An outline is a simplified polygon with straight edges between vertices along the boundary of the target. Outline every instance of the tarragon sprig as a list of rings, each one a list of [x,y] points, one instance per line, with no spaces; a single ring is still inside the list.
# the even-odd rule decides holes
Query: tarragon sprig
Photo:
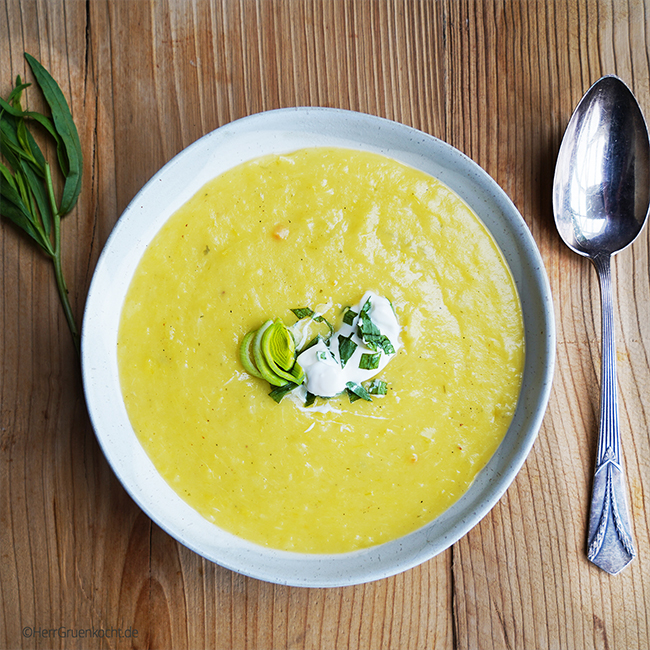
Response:
[[[0,162],[0,215],[8,219],[30,236],[52,261],[59,295],[76,350],[80,352],[80,336],[71,308],[61,263],[61,219],[73,209],[81,190],[82,176],[82,154],[79,136],[64,95],[56,82],[49,73],[34,57],[25,52],[25,56],[37,83],[50,109],[51,117],[32,111],[24,111],[21,105],[22,92],[32,84],[24,83],[18,75],[15,86],[6,100],[0,98],[0,150],[9,167]],[[40,125],[56,144],[58,166],[65,180],[60,199],[57,203],[53,185],[51,168],[29,129],[34,124]]]

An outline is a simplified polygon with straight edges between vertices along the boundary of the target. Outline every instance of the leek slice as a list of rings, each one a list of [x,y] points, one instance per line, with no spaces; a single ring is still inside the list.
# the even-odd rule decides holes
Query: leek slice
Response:
[[[244,368],[249,374],[258,378],[264,378],[255,365],[253,358],[253,354],[251,349],[251,345],[257,331],[250,331],[244,338],[240,346],[239,354],[241,362]]]
[[[270,358],[282,369],[289,372],[295,363],[296,349],[295,342],[290,332],[279,319],[276,319],[271,327],[268,328],[262,339],[263,350],[268,361]]]
[[[304,377],[304,372],[301,366],[295,362],[295,343],[290,333],[280,319],[277,319],[265,327],[259,339],[260,353],[272,373],[276,376],[285,380],[283,383],[290,382],[297,384],[303,383]],[[282,366],[286,364],[288,368]]]
[[[262,339],[265,333],[272,325],[273,321],[270,320],[265,322],[259,330],[255,334],[252,345],[253,357],[257,368],[264,379],[274,386],[281,386],[292,380],[275,373],[265,358],[262,348]]]

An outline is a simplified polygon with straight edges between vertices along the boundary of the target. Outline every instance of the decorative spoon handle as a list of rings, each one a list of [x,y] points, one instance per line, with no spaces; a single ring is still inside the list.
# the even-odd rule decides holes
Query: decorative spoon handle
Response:
[[[620,440],[617,399],[616,349],[614,332],[613,307],[610,266],[611,256],[606,253],[592,258],[600,282],[602,322],[602,357],[599,437],[595,473],[593,482],[588,541],[588,559],[610,574],[618,574],[636,555],[632,539],[626,499],[626,483],[620,460]]]

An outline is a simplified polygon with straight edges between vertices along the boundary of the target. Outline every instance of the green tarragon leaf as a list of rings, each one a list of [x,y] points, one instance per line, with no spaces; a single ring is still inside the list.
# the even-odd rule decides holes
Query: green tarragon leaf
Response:
[[[52,226],[51,209],[46,187],[44,183],[37,178],[37,175],[32,166],[28,164],[21,164],[22,170],[28,184],[30,193],[34,200],[44,228],[45,234],[49,236]]]
[[[33,216],[28,205],[26,205],[21,194],[28,191],[21,176],[13,177],[7,167],[0,163],[0,174],[2,178],[0,185],[0,214],[7,218],[24,231],[44,250],[49,253],[51,249],[38,228],[33,222]]]
[[[321,350],[317,351],[316,356],[317,359],[323,361],[331,360],[335,360],[333,353],[328,349],[326,350]]]
[[[374,379],[368,384],[367,389],[368,393],[372,395],[386,395],[388,386],[386,381],[378,379]]]
[[[23,111],[9,104],[4,99],[0,98],[0,110],[3,111],[16,118],[28,118],[34,120],[46,129],[49,134],[53,137],[57,144],[57,153],[63,145],[61,138],[55,128],[50,119],[44,115],[40,113],[32,111]],[[27,135],[29,147],[40,165],[44,167],[44,158],[37,146],[35,148],[35,142],[29,131]],[[23,84],[24,88],[32,84]],[[66,167],[62,167],[65,173]]]
[[[61,140],[67,164],[62,166],[64,174],[66,178],[61,199],[60,210],[61,217],[71,211],[75,204],[81,190],[82,176],[82,153],[80,139],[67,102],[59,86],[46,69],[31,55],[23,53],[48,104],[51,112],[53,125]]]
[[[10,104],[19,104],[22,93],[22,91],[31,86],[31,83],[23,83],[20,75],[17,75],[16,80],[16,85],[13,89],[8,97],[7,101]]]
[[[346,383],[346,387],[351,402],[353,402],[360,398],[366,401],[372,401],[372,400],[367,390],[360,384],[355,382],[350,381]]]
[[[297,384],[289,382],[281,386],[275,388],[268,394],[279,404],[283,398],[292,391],[299,385]]]
[[[369,311],[371,304],[369,298],[364,305],[359,315],[358,326],[359,337],[365,340],[366,337],[376,337],[381,336],[381,332],[371,319],[369,315]]]
[[[382,334],[380,330],[370,317],[369,312],[371,304],[369,298],[364,305],[359,315],[358,324],[358,335],[369,348],[374,351],[381,350],[387,355],[394,354],[395,350],[390,340],[386,335]]]
[[[343,322],[348,325],[353,325],[354,321],[354,320],[358,315],[358,313],[352,310],[352,309],[348,307],[345,311],[343,315]]]
[[[300,350],[298,354],[302,354],[302,353],[315,345],[321,340],[323,340],[323,336],[318,335],[313,338]]]
[[[378,368],[380,361],[381,353],[375,353],[371,354],[365,353],[361,355],[359,363],[359,368],[365,370],[373,370]]]
[[[348,337],[342,336],[344,335],[339,335],[338,338],[339,350],[339,354],[341,361],[341,366],[344,367],[355,351],[358,346],[355,342],[351,340],[352,334]]]
[[[21,146],[17,131],[18,129],[17,125],[18,119],[1,111],[0,116],[0,151],[15,171],[20,166],[19,162],[22,158],[34,164],[38,163],[32,154],[24,150]]]
[[[315,322],[320,323],[324,323],[328,327],[330,338],[334,333],[334,328],[331,323],[325,319],[322,315],[317,315],[315,311],[308,307],[301,308],[295,308],[290,310],[296,315],[299,321],[305,318],[311,318]]]
[[[367,336],[363,338],[365,344],[371,349],[375,351],[382,350],[386,355],[394,354],[395,350],[390,340],[387,336],[381,334],[377,336],[373,335]]]
[[[315,313],[311,308],[305,307],[303,308],[296,308],[291,310],[300,321],[305,318],[312,317]]]

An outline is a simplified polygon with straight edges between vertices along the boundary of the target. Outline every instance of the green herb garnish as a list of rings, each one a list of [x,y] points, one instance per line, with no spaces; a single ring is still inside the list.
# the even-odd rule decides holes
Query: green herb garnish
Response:
[[[359,363],[359,368],[365,370],[373,370],[378,368],[380,361],[381,353],[375,353],[371,354],[365,353],[361,355]]]
[[[360,398],[367,401],[372,401],[370,396],[368,392],[361,384],[351,381],[346,383],[347,390],[350,398],[351,402],[355,401]],[[353,394],[355,397],[351,398]]]
[[[319,350],[316,354],[316,358],[323,361],[331,360],[335,360],[333,353],[328,349],[326,350]]]
[[[320,323],[326,323],[330,332],[328,338],[319,333],[298,353],[292,332],[280,319],[268,320],[257,330],[248,333],[241,342],[239,353],[242,364],[249,374],[267,380],[272,388],[270,396],[278,403],[288,394],[305,381],[305,373],[297,362],[298,355],[322,340],[327,349],[316,351],[316,359],[320,361],[332,360],[336,363],[336,357],[330,348],[334,330],[331,324],[308,306],[291,310],[299,320],[308,318]],[[343,313],[343,322],[351,326],[358,318],[356,333],[372,351],[361,353],[358,367],[363,370],[376,370],[380,365],[382,352],[392,355],[395,351],[387,336],[383,335],[369,315],[371,304],[368,298],[359,313],[346,306]],[[359,400],[372,401],[371,395],[387,395],[387,382],[375,379],[363,384],[352,381],[347,382],[345,391],[351,403]],[[351,333],[347,336],[338,334],[338,352],[341,368],[345,367],[360,345],[351,338],[355,335]],[[306,390],[305,406],[313,405],[317,396]]]
[[[371,401],[371,395],[375,395],[382,396],[387,394],[388,383],[378,379],[374,379],[365,385],[355,384],[351,381],[347,385],[346,391],[351,404],[359,399],[366,399],[367,401]],[[364,391],[367,396],[366,398],[364,395]]]
[[[275,388],[268,394],[279,404],[283,398],[289,393],[295,389],[299,385],[290,382]]]
[[[299,320],[300,320],[314,316],[315,312],[311,308],[306,307],[302,308],[296,308],[291,310]]]
[[[341,365],[343,368],[351,357],[358,346],[355,342],[351,340],[352,334],[348,337],[344,337],[343,335],[338,335],[339,350],[339,354],[341,362]]]
[[[353,325],[354,320],[358,315],[359,314],[351,309],[352,308],[347,307],[343,315],[343,322],[348,325]]]
[[[367,338],[368,339],[381,337],[381,332],[371,319],[369,315],[370,303],[370,299],[368,299],[364,305],[359,315],[358,324],[358,336],[368,344]],[[372,349],[376,349],[376,348],[369,345]]]
[[[291,310],[296,316],[300,320],[307,318],[311,318],[314,322],[326,324],[329,330],[330,336],[334,334],[334,328],[331,323],[325,319],[322,315],[317,315],[315,311],[308,307],[304,307],[302,308],[296,308]]]
[[[320,335],[317,335],[312,339],[300,350],[300,354],[310,348],[317,344],[317,343],[324,338]]]
[[[367,389],[368,393],[372,395],[387,395],[387,382],[379,379],[374,379],[368,384]]]
[[[374,351],[381,350],[388,355],[396,353],[394,347],[387,336],[382,334],[380,330],[370,317],[369,312],[371,304],[369,298],[364,305],[359,315],[358,326],[358,335],[369,348]]]
[[[373,350],[382,350],[385,354],[389,355],[394,354],[395,350],[390,340],[387,336],[383,335],[375,336],[373,335],[364,337],[364,341],[369,348]]]
[[[0,162],[0,214],[11,221],[28,235],[52,261],[60,299],[76,351],[80,353],[80,336],[72,311],[62,270],[61,249],[61,219],[74,208],[81,190],[83,164],[80,140],[66,100],[58,85],[48,72],[33,56],[24,54],[51,112],[51,118],[33,111],[24,111],[20,102],[22,91],[31,85],[22,82],[20,75],[16,79],[16,85],[6,100],[0,99],[0,150],[11,169]],[[53,184],[51,167],[28,128],[31,123],[37,123],[53,138],[56,145],[58,166],[65,180],[60,200],[57,205]]]

